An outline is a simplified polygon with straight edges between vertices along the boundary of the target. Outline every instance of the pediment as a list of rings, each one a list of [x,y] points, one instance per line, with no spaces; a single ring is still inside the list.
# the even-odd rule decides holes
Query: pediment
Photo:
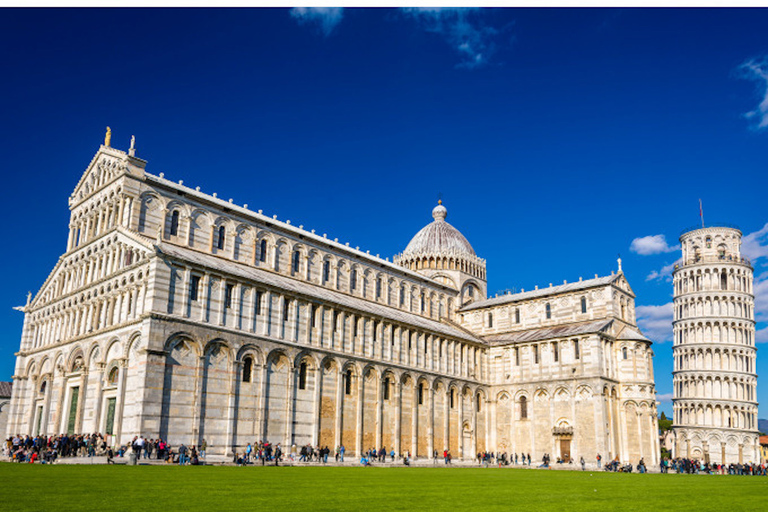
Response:
[[[120,150],[102,145],[93,158],[80,179],[69,199],[69,205],[73,206],[81,202],[115,178],[126,173],[141,174],[146,164],[143,160],[133,157]]]
[[[60,279],[63,273],[67,271],[68,263],[88,255],[97,254],[101,251],[109,250],[112,244],[121,243],[138,251],[142,254],[148,256],[155,253],[151,243],[124,231],[123,228],[118,228],[90,241],[76,250],[61,256],[40,289],[26,308],[32,309],[44,305],[57,299],[60,293],[58,289]]]
[[[635,295],[632,289],[623,273],[621,273],[614,282],[613,284],[620,289],[629,293],[634,297]]]

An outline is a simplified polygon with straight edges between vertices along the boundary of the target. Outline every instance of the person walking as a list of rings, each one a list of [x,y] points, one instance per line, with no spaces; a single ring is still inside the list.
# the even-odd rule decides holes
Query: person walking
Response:
[[[583,455],[580,459],[580,463],[583,471],[585,470],[585,461],[583,457]]]
[[[340,462],[344,462],[345,446],[344,447],[343,443],[339,449],[339,458]]]

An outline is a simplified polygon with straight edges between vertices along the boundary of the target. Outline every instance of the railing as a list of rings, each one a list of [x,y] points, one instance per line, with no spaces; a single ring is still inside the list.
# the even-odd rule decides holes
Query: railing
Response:
[[[724,255],[722,256],[701,256],[690,258],[675,265],[675,269],[690,265],[702,263],[716,263],[720,262],[727,263],[739,263],[751,266],[751,261],[747,258],[741,257],[739,258],[728,255]]]
[[[741,230],[739,226],[733,224],[723,223],[718,223],[710,225],[703,227],[697,225],[689,227],[685,229],[680,232],[680,237],[687,233],[693,231],[710,228],[727,228],[739,230],[741,233]]]

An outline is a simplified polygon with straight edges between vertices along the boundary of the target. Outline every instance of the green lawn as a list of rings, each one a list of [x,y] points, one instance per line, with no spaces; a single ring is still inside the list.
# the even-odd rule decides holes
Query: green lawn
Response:
[[[543,470],[462,468],[260,467],[96,466],[36,465],[1,463],[0,468],[0,508],[7,511],[51,509],[55,511],[74,510],[210,510],[356,510],[498,510],[565,511],[598,510],[606,512],[677,510],[714,511],[764,510],[768,502],[768,477],[752,477],[696,475],[616,474]]]

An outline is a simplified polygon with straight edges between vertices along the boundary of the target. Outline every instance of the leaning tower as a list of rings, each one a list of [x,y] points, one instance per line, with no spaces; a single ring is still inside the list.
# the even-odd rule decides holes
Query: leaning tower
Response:
[[[759,462],[755,365],[756,361],[753,282],[753,270],[749,261],[740,255],[742,233],[736,228],[710,227],[692,230],[681,235],[682,257],[673,274],[674,295],[673,398],[675,442],[673,456],[715,463],[736,463]]]

